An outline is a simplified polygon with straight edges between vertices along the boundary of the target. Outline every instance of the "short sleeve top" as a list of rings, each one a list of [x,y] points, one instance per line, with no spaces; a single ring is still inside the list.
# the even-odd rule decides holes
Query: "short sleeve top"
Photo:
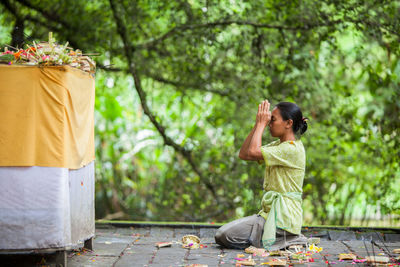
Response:
[[[305,171],[305,151],[301,140],[280,142],[280,139],[267,145],[261,147],[262,154],[266,165],[263,187],[266,192],[273,191],[283,194],[293,192],[302,193],[302,189]],[[302,223],[302,209],[301,202],[286,197],[283,198],[284,204],[287,208],[285,214],[282,214],[282,224],[285,226],[285,230],[298,235],[301,231]],[[271,208],[262,204],[262,209],[259,214],[266,219]]]
[[[266,165],[263,187],[265,191],[275,191],[280,193],[293,192],[302,192],[302,189],[305,171],[305,150],[301,140],[279,142],[281,141],[278,140],[261,147],[262,154]]]

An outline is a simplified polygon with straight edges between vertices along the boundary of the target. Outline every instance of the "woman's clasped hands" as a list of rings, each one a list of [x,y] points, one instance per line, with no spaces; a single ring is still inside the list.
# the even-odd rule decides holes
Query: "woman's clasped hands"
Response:
[[[268,100],[264,100],[260,105],[259,103],[256,119],[256,124],[258,124],[261,126],[266,127],[269,123],[271,119],[271,117],[270,104]]]

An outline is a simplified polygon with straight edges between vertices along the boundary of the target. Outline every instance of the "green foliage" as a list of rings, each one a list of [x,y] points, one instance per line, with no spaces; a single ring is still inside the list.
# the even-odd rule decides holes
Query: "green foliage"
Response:
[[[312,1],[176,1],[36,1],[8,0],[0,5],[0,44],[10,43],[13,28],[9,26],[19,17],[25,18],[25,33],[37,40],[46,39],[49,31],[53,31],[60,42],[69,41],[74,48],[101,54],[95,58],[101,69],[96,76],[96,217],[107,218],[202,221],[222,221],[258,212],[262,195],[263,166],[256,163],[240,161],[237,155],[241,145],[253,126],[258,103],[267,98],[274,104],[283,101],[294,101],[302,108],[304,115],[310,118],[308,131],[302,138],[307,154],[307,166],[304,190],[305,224],[366,224],[377,215],[400,216],[400,170],[399,166],[400,150],[400,87],[400,14],[398,1]],[[162,130],[178,146],[174,147],[162,136]],[[144,101],[137,96],[141,89],[147,94]],[[156,123],[148,117],[146,105],[154,116]],[[273,141],[266,133],[264,143]],[[133,74],[128,62],[134,63]]]

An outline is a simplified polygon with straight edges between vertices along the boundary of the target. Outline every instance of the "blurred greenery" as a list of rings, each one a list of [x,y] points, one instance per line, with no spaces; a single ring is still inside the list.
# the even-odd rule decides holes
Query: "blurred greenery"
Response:
[[[304,224],[377,225],[399,225],[400,209],[400,101],[400,1],[328,0],[280,1],[196,0],[156,1],[99,0],[95,1],[64,0],[3,0],[0,5],[0,44],[20,45],[46,39],[50,30],[61,43],[66,41],[87,53],[97,53],[95,122],[96,140],[96,218],[171,221],[225,221],[259,212],[262,193],[263,165],[239,160],[238,150],[254,124],[258,103],[266,98],[275,104],[281,101],[292,101],[298,104],[309,119],[309,129],[302,138],[307,154],[307,167],[304,185]],[[265,133],[264,143],[274,140]]]

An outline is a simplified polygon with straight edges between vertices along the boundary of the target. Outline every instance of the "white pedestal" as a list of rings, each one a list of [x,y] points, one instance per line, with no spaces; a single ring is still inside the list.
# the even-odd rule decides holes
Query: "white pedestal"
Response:
[[[70,170],[66,168],[42,167],[0,167],[0,250],[16,250],[62,248],[72,247],[83,241],[93,237],[95,232],[94,199],[94,161],[84,167],[74,170]]]

